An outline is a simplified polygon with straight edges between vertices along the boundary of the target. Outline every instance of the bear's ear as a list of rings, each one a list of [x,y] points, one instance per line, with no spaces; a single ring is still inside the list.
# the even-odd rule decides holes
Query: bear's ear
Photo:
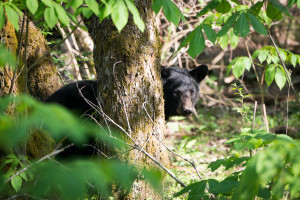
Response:
[[[208,67],[205,65],[201,65],[197,67],[190,71],[189,72],[191,76],[195,79],[197,83],[200,83],[206,76],[208,72]]]
[[[167,68],[163,66],[161,66],[161,76],[164,80],[165,79],[169,77],[171,73],[170,68]]]

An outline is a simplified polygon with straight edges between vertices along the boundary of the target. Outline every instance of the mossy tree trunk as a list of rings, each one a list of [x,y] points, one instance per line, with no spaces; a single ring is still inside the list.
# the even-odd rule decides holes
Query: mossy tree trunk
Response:
[[[0,96],[13,95],[24,93],[26,93],[40,100],[44,100],[51,94],[62,86],[62,83],[51,57],[47,52],[49,48],[46,40],[40,31],[30,20],[28,24],[28,34],[26,32],[26,17],[25,19],[22,36],[21,38],[22,19],[20,19],[20,31],[16,32],[10,22],[6,21],[5,25],[0,31],[0,42],[9,49],[13,54],[17,54],[20,45],[20,63],[16,70],[15,70],[8,66],[4,68],[0,68]],[[54,140],[42,133],[34,131],[30,136],[27,143],[25,153],[31,157],[40,157],[52,151],[54,147]],[[26,69],[25,62],[27,62],[27,67],[29,67],[41,58],[41,61],[36,65],[30,69]],[[27,46],[26,55],[25,54],[25,46]],[[28,39],[25,36],[28,35]],[[26,45],[26,39],[28,44]]]
[[[94,59],[98,80],[98,98],[104,113],[110,117],[116,123],[124,128],[132,137],[135,142],[163,164],[168,165],[168,157],[162,145],[154,135],[163,140],[165,128],[163,91],[160,75],[160,45],[153,12],[151,9],[151,0],[137,0],[135,3],[146,26],[144,33],[141,32],[133,22],[131,16],[128,23],[123,30],[119,33],[113,24],[111,20],[105,20],[100,23],[96,17],[91,20],[89,31],[95,44],[94,55]],[[138,186],[133,189],[128,199],[146,199],[151,196],[155,199],[162,199],[153,192],[148,185],[138,181]],[[155,164],[142,153],[136,150],[132,150],[125,158],[128,162],[141,166],[150,167]],[[131,143],[127,136],[126,137],[128,142]]]

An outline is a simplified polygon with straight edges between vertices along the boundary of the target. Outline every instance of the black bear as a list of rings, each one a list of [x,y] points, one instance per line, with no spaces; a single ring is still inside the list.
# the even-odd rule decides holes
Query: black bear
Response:
[[[208,70],[207,65],[202,65],[197,67],[190,71],[186,69],[181,68],[169,67],[167,68],[163,66],[161,68],[161,75],[163,83],[163,87],[165,103],[165,117],[167,121],[171,116],[187,116],[193,113],[195,105],[198,99],[199,89],[199,83],[206,77]],[[58,90],[48,97],[45,101],[50,102],[58,103],[62,105],[71,110],[76,110],[81,114],[85,113],[90,115],[94,110],[91,105],[98,105],[97,98],[97,82],[93,80],[85,80],[68,84]]]

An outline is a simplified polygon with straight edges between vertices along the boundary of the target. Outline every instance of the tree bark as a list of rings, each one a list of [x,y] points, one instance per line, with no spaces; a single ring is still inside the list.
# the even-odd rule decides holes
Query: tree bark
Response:
[[[162,82],[160,76],[160,53],[161,45],[159,41],[158,34],[155,24],[155,20],[153,12],[151,9],[151,0],[136,0],[135,4],[146,26],[144,33],[141,32],[133,22],[132,17],[129,17],[129,21],[123,30],[119,33],[113,24],[111,20],[105,20],[99,24],[97,17],[92,18],[89,31],[95,44],[94,53],[94,59],[98,80],[98,98],[104,113],[110,117],[113,121],[122,127],[131,135],[132,139],[147,151],[151,155],[165,165],[168,165],[168,158],[165,150],[160,142],[156,139],[154,135],[163,140],[165,130],[164,109],[164,103],[162,86]],[[137,180],[138,183],[132,190],[130,195],[125,199],[146,199],[151,196],[155,199],[161,199],[161,197],[150,189],[150,186]],[[154,163],[142,153],[137,150],[132,150],[124,159],[130,163],[149,168],[154,166]],[[132,144],[127,136],[124,136],[127,142]]]

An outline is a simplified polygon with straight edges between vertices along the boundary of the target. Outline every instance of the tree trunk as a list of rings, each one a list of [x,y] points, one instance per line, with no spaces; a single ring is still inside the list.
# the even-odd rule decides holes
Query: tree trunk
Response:
[[[134,141],[151,155],[165,165],[168,165],[168,157],[162,145],[155,136],[162,140],[164,136],[165,127],[164,112],[164,105],[162,83],[160,76],[160,44],[156,27],[154,15],[151,9],[151,0],[137,0],[135,3],[146,26],[144,33],[141,32],[133,22],[132,17],[129,18],[129,21],[120,34],[110,20],[105,20],[99,24],[97,17],[92,18],[89,31],[95,44],[94,55],[94,60],[97,73],[99,89],[98,89],[99,101],[104,113],[129,133]],[[147,184],[138,181],[137,186],[132,189],[131,194],[125,199],[146,199],[151,196],[155,199],[162,199],[158,195],[153,192]],[[149,168],[155,164],[142,153],[137,150],[133,150],[124,158],[130,163]],[[132,144],[128,137],[124,136],[127,142]]]
[[[21,42],[20,59],[22,60],[16,70],[15,70],[8,66],[4,69],[0,69],[0,96],[4,96],[10,94],[14,95],[28,92],[32,96],[40,100],[44,100],[51,94],[62,86],[62,83],[60,79],[55,66],[50,55],[51,54],[46,54],[49,48],[46,40],[39,30],[35,26],[31,21],[28,24],[28,36],[27,45],[26,44],[26,17],[25,19],[22,36],[21,38],[22,18],[20,21],[20,31],[16,33],[11,23],[7,21],[4,27],[0,31],[0,39],[3,43],[13,54],[17,54],[20,42]],[[30,157],[38,158],[49,153],[53,150],[55,144],[53,139],[52,139],[44,133],[37,131],[33,131],[29,137],[23,152]],[[27,66],[29,67],[37,61],[41,59],[45,54],[47,55],[34,67],[27,71],[24,63],[27,62]],[[27,46],[27,51],[26,56],[25,55],[25,46]]]

